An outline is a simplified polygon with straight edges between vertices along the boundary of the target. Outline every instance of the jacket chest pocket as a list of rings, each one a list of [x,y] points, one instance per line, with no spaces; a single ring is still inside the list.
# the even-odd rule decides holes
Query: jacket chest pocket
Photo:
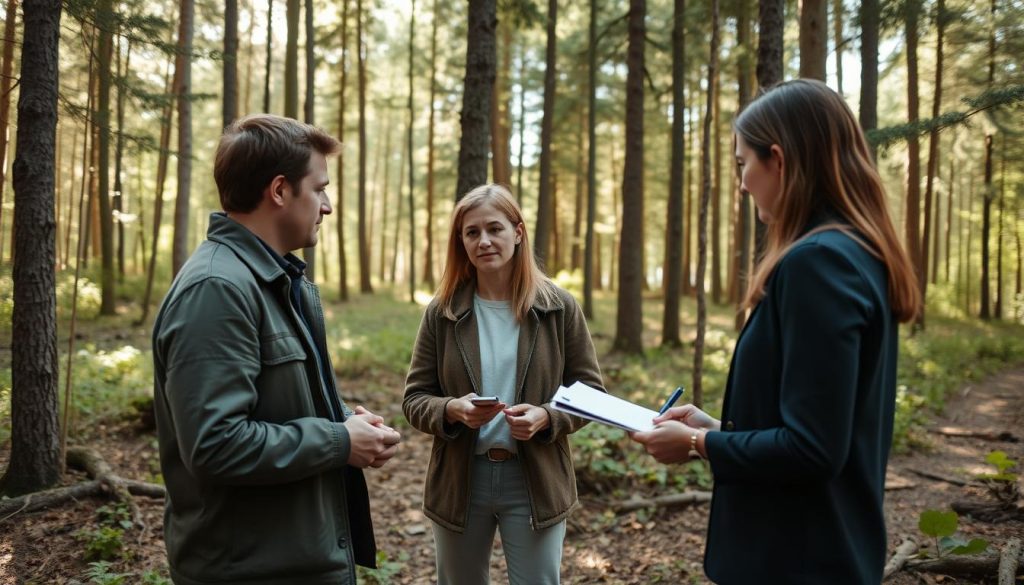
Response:
[[[261,337],[260,348],[260,354],[261,363],[266,367],[271,367],[293,361],[305,362],[307,355],[300,339],[290,333],[277,333]]]
[[[300,417],[313,415],[315,411],[310,386],[310,375],[307,359],[308,355],[300,339],[289,333],[281,333],[262,337],[260,344],[261,371],[256,381],[256,388],[259,396],[254,415],[261,419],[282,422]]]

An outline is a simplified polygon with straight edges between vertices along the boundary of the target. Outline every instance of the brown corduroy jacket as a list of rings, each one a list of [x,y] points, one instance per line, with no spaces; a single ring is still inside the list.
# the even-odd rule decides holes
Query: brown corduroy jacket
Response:
[[[532,509],[531,524],[535,530],[559,523],[578,505],[576,483],[568,436],[586,424],[585,420],[555,410],[548,405],[558,387],[579,381],[603,391],[604,387],[593,344],[581,309],[570,293],[558,288],[558,302],[537,301],[520,324],[516,373],[516,402],[543,406],[550,416],[551,426],[528,441],[517,441],[517,450],[524,472]],[[405,389],[403,411],[412,426],[434,436],[431,458],[425,479],[424,512],[431,520],[460,533],[464,529],[470,495],[470,467],[479,431],[458,423],[446,424],[444,414],[446,402],[473,392],[485,394],[480,388],[480,356],[478,326],[473,310],[474,281],[457,291],[453,307],[456,320],[445,317],[436,299],[426,309],[418,334]]]

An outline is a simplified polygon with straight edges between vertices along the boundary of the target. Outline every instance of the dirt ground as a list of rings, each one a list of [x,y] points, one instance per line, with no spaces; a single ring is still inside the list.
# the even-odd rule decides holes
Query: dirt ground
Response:
[[[1012,433],[1017,439],[1024,437],[1024,369],[1023,365],[958,391],[942,415],[934,417],[926,438],[931,447],[911,455],[893,457],[889,467],[886,509],[891,553],[907,536],[925,542],[917,527],[919,513],[927,509],[947,509],[953,500],[986,499],[984,490],[970,481],[975,473],[995,471],[984,460],[989,451],[1001,449],[1020,464],[1013,470],[1024,476],[1024,443],[955,435],[959,432]],[[706,583],[701,566],[707,505],[641,511],[616,516],[609,511],[610,499],[582,492],[582,509],[571,518],[565,545],[562,576],[565,583]],[[384,469],[368,471],[378,548],[388,556],[379,582],[406,584],[433,584],[433,545],[429,524],[420,511],[423,473],[429,457],[429,437],[405,428],[402,450]],[[109,502],[89,497],[55,509],[0,518],[0,585],[88,583],[83,541],[75,534],[97,526],[97,509]],[[158,469],[154,436],[127,427],[97,430],[98,439],[92,443],[122,476],[149,481]],[[145,570],[166,572],[162,536],[162,502],[140,497],[147,529],[124,535],[130,558],[113,563],[109,571],[129,574],[124,583],[139,583]],[[1024,536],[1024,521],[989,523],[961,517],[960,531],[967,539],[981,537],[1000,548],[1008,538]],[[995,583],[994,577],[965,579],[901,572],[886,583]],[[507,583],[499,542],[492,551],[492,583]],[[366,401],[366,385],[355,381],[342,381],[351,405]],[[970,482],[964,487],[922,476],[919,471]],[[380,414],[400,418],[400,406],[396,403]],[[66,485],[81,481],[85,476],[75,471],[67,476]],[[377,380],[398,389],[401,380]],[[9,453],[0,451],[0,470],[4,467]]]

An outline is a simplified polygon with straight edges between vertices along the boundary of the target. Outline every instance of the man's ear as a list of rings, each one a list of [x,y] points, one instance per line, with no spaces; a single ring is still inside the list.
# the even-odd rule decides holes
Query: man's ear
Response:
[[[290,185],[284,175],[276,175],[265,188],[263,193],[264,199],[268,201],[274,207],[280,207],[284,206],[286,197],[290,194]]]

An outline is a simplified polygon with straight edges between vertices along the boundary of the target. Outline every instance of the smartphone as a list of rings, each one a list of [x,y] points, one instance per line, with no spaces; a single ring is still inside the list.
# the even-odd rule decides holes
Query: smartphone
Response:
[[[499,403],[498,397],[494,396],[484,396],[482,397],[476,397],[471,399],[471,402],[476,406],[493,406]]]

